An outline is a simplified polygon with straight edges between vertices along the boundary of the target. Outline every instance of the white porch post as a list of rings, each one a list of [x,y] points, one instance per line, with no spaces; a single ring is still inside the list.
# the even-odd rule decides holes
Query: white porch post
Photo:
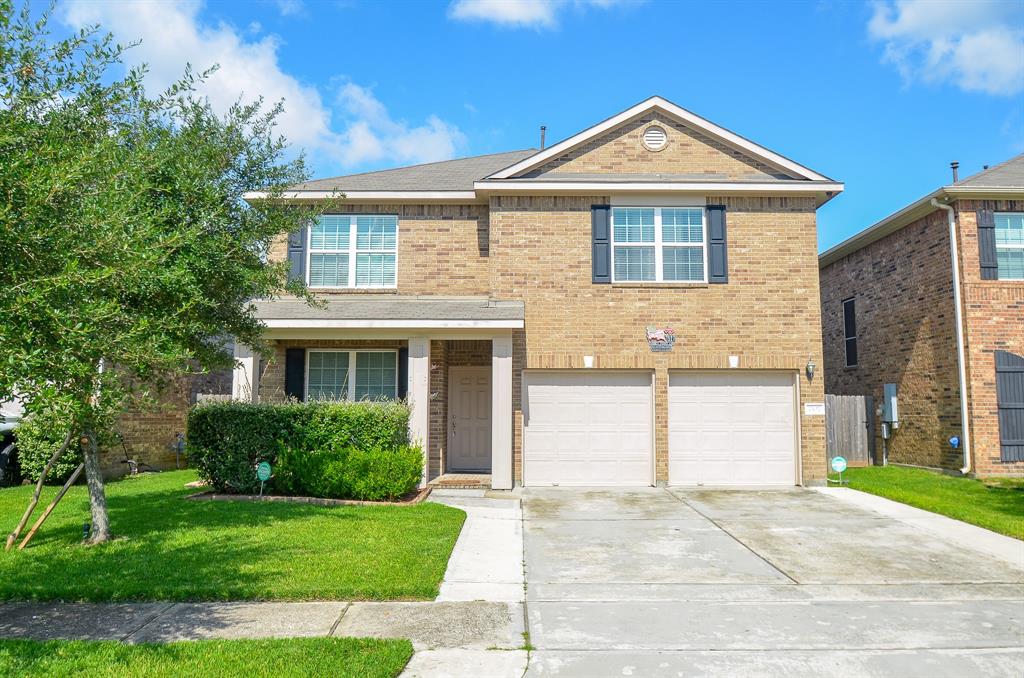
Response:
[[[421,445],[423,449],[424,464],[420,487],[425,487],[428,481],[429,473],[430,377],[430,339],[423,337],[413,337],[408,340],[409,359],[407,395],[411,410],[409,424],[410,439],[412,443]]]
[[[259,378],[259,356],[247,345],[235,342],[234,349],[235,366],[233,370],[232,398],[236,400],[244,400],[252,402],[258,402]]]
[[[492,434],[492,489],[513,489],[513,414],[512,391],[513,381],[512,358],[512,338],[510,334],[492,337],[492,396],[491,400]]]

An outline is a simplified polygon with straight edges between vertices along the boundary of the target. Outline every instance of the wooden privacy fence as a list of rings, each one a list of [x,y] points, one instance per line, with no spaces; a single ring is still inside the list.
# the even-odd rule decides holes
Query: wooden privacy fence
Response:
[[[841,455],[846,458],[850,466],[867,466],[872,464],[875,457],[874,399],[870,396],[856,396],[826,395],[826,426],[828,459]]]

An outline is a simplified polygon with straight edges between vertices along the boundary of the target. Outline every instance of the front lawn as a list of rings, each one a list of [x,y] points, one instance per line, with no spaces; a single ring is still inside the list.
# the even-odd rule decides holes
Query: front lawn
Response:
[[[843,478],[850,480],[849,487],[897,501],[919,508],[941,514],[1020,539],[1024,539],[1024,479],[1005,479],[987,484],[983,481],[946,475],[922,469],[889,466],[883,467],[852,468],[843,473]]]
[[[52,641],[0,640],[0,676],[88,676],[98,678],[119,678],[126,675],[135,678],[174,678],[178,676],[191,676],[197,678],[257,677],[278,678],[317,676],[336,678],[394,678],[405,667],[413,652],[410,641],[342,638],[302,638],[296,639],[191,641],[162,644],[130,645],[114,641]]]
[[[104,545],[88,547],[81,544],[83,524],[90,520],[85,487],[73,487],[25,551],[0,552],[0,599],[109,601],[138,600],[381,600],[434,598],[466,515],[460,510],[429,502],[408,506],[364,506],[322,507],[287,503],[195,501],[183,498],[197,490],[183,486],[197,477],[191,470],[144,475],[108,484],[107,495],[113,532],[119,539]],[[0,534],[6,535],[15,527],[34,488],[24,486],[0,490]],[[46,488],[37,515],[57,490]]]

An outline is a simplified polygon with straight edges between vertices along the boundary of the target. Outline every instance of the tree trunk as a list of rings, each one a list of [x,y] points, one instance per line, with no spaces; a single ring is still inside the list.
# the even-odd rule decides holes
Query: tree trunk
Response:
[[[88,541],[92,544],[102,543],[112,539],[110,528],[105,495],[103,478],[100,469],[98,447],[95,433],[90,432],[85,435],[83,447],[83,457],[89,494],[92,523],[91,535]]]

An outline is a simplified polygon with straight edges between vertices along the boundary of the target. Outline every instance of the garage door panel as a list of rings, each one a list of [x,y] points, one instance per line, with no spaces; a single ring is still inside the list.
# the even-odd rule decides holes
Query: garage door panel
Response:
[[[781,372],[725,371],[700,373],[675,372],[669,375],[669,475],[671,484],[742,485],[774,485],[795,483],[795,460],[796,450],[794,416],[795,391],[792,374]]]
[[[652,407],[650,372],[528,372],[524,373],[524,484],[531,485],[650,485],[652,460],[651,435]]]

